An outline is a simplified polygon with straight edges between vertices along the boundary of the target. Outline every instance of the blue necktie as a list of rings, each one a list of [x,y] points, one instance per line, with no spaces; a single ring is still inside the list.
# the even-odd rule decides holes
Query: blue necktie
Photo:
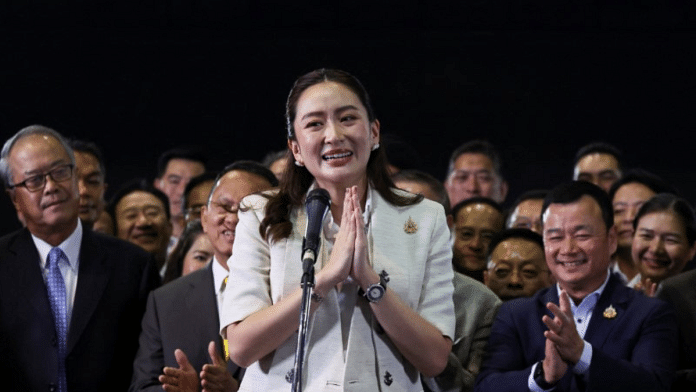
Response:
[[[65,366],[65,360],[67,348],[67,332],[68,327],[67,312],[67,299],[65,283],[59,268],[59,264],[62,259],[67,263],[67,257],[60,248],[56,247],[49,252],[47,264],[47,285],[50,303],[54,318],[58,344],[58,392],[67,392],[67,386]]]

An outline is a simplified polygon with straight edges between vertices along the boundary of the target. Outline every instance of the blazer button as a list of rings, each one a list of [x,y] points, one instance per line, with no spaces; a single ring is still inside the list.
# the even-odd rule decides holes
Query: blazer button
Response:
[[[51,392],[55,392],[57,390],[57,386],[55,384],[51,383],[49,385],[49,391]]]
[[[388,386],[390,386],[393,382],[393,378],[391,374],[387,371],[384,376],[384,383]]]
[[[285,377],[285,379],[287,382],[292,384],[294,380],[294,368],[288,371]]]

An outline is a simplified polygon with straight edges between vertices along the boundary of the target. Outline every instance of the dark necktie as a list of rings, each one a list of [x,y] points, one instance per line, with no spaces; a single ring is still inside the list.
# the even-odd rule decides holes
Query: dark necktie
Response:
[[[47,285],[51,307],[54,318],[58,344],[58,392],[67,392],[67,385],[65,367],[65,360],[67,348],[67,332],[68,327],[67,312],[67,299],[65,283],[59,268],[61,260],[67,263],[67,257],[61,249],[56,247],[49,252],[47,264]]]

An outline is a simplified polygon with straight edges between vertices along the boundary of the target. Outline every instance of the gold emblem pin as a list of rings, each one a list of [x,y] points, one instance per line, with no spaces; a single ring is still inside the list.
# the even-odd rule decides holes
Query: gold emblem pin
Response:
[[[608,319],[612,319],[616,317],[617,316],[617,312],[613,305],[611,305],[603,311],[603,316]]]
[[[418,230],[418,225],[413,221],[411,217],[409,217],[407,221],[404,225],[404,229],[405,233],[409,234],[413,234],[417,232]]]

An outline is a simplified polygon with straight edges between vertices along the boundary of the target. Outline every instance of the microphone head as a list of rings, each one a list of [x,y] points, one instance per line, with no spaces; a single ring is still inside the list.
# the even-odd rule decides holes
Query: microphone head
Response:
[[[330,204],[330,196],[327,190],[320,188],[316,188],[309,192],[306,198],[305,204],[308,206],[316,202],[326,206],[327,208]]]
[[[307,216],[307,226],[305,239],[306,245],[302,247],[306,249],[308,248],[317,251],[319,240],[319,235],[324,217],[330,205],[330,195],[325,189],[317,188],[311,191],[307,196],[305,201]]]

